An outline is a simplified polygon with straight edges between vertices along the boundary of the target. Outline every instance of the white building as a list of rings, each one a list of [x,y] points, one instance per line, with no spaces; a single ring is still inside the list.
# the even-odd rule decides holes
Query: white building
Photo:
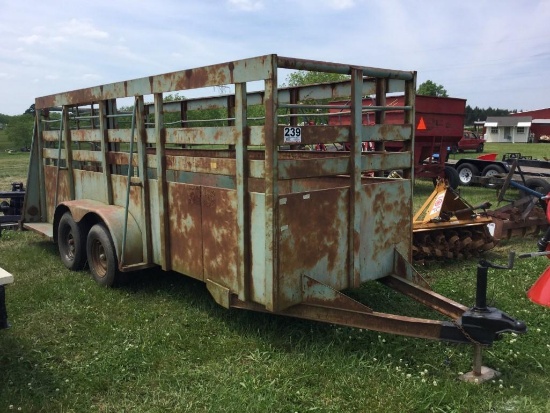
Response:
[[[496,142],[521,143],[532,142],[532,135],[530,130],[532,122],[532,116],[526,116],[522,117],[518,116],[502,116],[500,117],[488,117],[484,124],[485,129],[485,133],[484,137],[487,142]]]

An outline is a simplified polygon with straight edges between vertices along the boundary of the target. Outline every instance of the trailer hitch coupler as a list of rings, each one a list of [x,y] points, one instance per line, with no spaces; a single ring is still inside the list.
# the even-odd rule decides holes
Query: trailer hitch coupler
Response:
[[[487,306],[487,281],[489,268],[500,269],[512,269],[515,257],[515,253],[511,251],[507,266],[497,265],[485,260],[480,260],[477,269],[476,292],[476,301],[474,306],[461,317],[462,326],[469,335],[476,341],[484,345],[489,345],[504,332],[512,332],[518,334],[526,333],[527,327],[523,321],[517,320],[497,308]]]

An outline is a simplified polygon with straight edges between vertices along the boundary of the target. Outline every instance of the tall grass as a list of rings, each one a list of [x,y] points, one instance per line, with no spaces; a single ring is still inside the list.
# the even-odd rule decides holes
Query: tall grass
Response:
[[[61,264],[56,246],[29,232],[4,231],[0,239],[0,266],[14,274],[15,283],[7,287],[7,302],[11,329],[0,331],[0,412],[311,412],[549,412],[550,312],[528,301],[524,293],[548,264],[548,259],[519,260],[512,271],[489,271],[489,303],[527,322],[530,331],[524,336],[507,335],[484,352],[484,364],[499,370],[503,375],[481,386],[460,382],[457,375],[471,369],[472,347],[446,344],[238,310],[226,310],[215,304],[203,284],[174,273],[153,270],[135,273],[126,285],[116,289],[99,288],[85,272],[72,273]],[[436,262],[420,269],[437,292],[468,305],[474,302],[476,260]],[[416,314],[420,311],[417,305],[380,287],[377,283],[369,283],[353,294],[367,299],[377,310]],[[485,257],[502,264],[510,250],[525,251],[534,249],[535,238],[506,240]],[[415,191],[417,198],[430,191],[429,184]],[[492,201],[493,192],[483,193]]]

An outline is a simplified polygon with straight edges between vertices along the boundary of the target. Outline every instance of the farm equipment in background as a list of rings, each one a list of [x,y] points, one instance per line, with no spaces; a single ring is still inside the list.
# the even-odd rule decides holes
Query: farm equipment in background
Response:
[[[17,182],[11,183],[12,191],[0,192],[0,199],[5,199],[0,204],[0,212],[2,213],[0,216],[0,237],[3,229],[9,229],[16,228],[21,217],[25,193],[23,183]],[[5,286],[8,284],[13,283],[13,276],[4,269],[0,267],[0,329],[5,329],[9,328],[8,317],[6,307],[5,294]]]
[[[535,191],[531,191],[531,196],[545,207],[546,219],[549,225],[544,234],[538,241],[537,244],[538,252],[521,254],[519,258],[528,258],[540,256],[547,256],[550,260],[550,192],[545,195]],[[527,293],[528,298],[535,303],[543,306],[550,307],[550,264],[530,288]]]
[[[415,171],[415,178],[424,178],[431,179],[435,182],[438,178],[447,180],[453,189],[459,185],[458,174],[454,168],[445,164],[448,157],[448,151],[457,146],[464,134],[465,99],[416,95],[415,102],[416,106],[414,123],[415,133],[413,159]],[[379,123],[390,125],[403,124],[405,112],[402,108],[404,104],[404,96],[395,96],[387,98],[387,105],[395,107],[395,110],[388,110],[383,114],[375,110],[376,103],[371,98],[363,98],[362,125],[372,125]],[[350,112],[332,107],[329,111],[328,125],[351,125]],[[400,140],[390,140],[384,143],[384,150],[398,152],[405,150],[404,142]],[[345,101],[334,101],[331,105],[344,105]],[[376,121],[376,116],[382,118],[381,122]],[[372,111],[368,110],[369,106],[373,107]]]
[[[454,190],[440,180],[433,192],[423,205],[416,213],[413,219],[413,258],[418,264],[426,260],[441,258],[450,259],[457,259],[475,256],[496,246],[493,237],[489,228],[492,224],[492,220],[488,215],[488,208],[492,207],[488,201],[476,206],[471,205]],[[475,212],[479,209],[483,212]]]
[[[541,178],[536,178],[526,179],[517,159],[511,165],[509,171],[503,180],[497,176],[489,178],[492,186],[501,185],[498,195],[498,203],[505,201],[509,203],[492,211],[488,211],[488,215],[492,218],[495,225],[494,236],[496,240],[507,239],[517,236],[521,237],[529,235],[537,236],[538,234],[546,231],[548,227],[548,222],[546,216],[547,205],[543,198],[546,194],[550,192],[550,184]],[[511,186],[519,190],[521,197],[517,199],[506,198],[507,191]],[[516,181],[519,174],[520,180]]]
[[[3,229],[12,229],[18,226],[18,222],[21,218],[23,203],[25,195],[25,191],[23,183],[19,182],[15,182],[11,184],[13,190],[4,192],[0,192],[0,199],[4,199],[0,203],[0,211],[3,215],[0,215],[0,235]]]

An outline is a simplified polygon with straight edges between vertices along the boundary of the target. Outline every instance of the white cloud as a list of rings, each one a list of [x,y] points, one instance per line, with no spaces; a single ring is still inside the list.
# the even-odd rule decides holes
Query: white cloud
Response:
[[[353,0],[329,0],[329,6],[335,9],[339,10],[343,10],[351,8],[355,6],[355,1]]]
[[[228,0],[229,4],[234,7],[241,10],[248,11],[255,11],[263,9],[264,7],[263,1],[259,0]]]
[[[106,31],[96,28],[91,21],[87,20],[73,19],[59,26],[60,33],[71,36],[74,36],[78,38],[101,39],[106,39],[110,36]]]
[[[84,73],[86,74],[82,74],[81,79],[87,82],[92,81],[98,81],[102,79],[102,76],[101,76],[97,74],[89,73]]]
[[[31,45],[42,42],[41,41],[41,37],[35,34],[36,35],[32,35],[18,38],[19,41],[24,43],[28,45]]]

